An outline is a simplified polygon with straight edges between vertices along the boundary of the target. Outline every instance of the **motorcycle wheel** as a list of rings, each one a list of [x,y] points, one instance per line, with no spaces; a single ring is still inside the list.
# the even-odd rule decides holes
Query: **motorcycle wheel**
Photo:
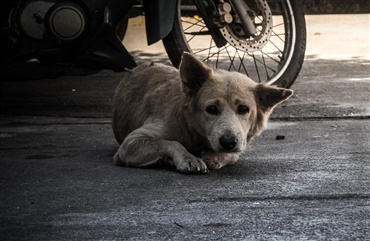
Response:
[[[166,51],[173,65],[178,67],[180,63],[182,54],[184,51],[193,53],[208,64],[218,68],[240,72],[248,76],[257,82],[263,82],[286,88],[290,87],[296,79],[299,73],[303,63],[306,44],[306,26],[301,1],[293,0],[245,0],[250,8],[254,6],[253,10],[256,14],[254,22],[257,29],[257,34],[253,37],[242,39],[237,34],[237,25],[232,23],[225,26],[220,30],[226,40],[223,46],[217,47],[195,6],[191,5],[187,6],[188,12],[181,5],[181,0],[177,0],[177,6],[174,24],[170,33],[163,40]],[[189,14],[190,8],[194,9]]]

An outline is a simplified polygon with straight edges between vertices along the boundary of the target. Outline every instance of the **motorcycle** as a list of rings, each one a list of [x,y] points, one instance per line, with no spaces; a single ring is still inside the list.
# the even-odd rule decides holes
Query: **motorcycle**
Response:
[[[290,88],[297,77],[303,63],[306,43],[306,29],[301,0],[133,0],[19,0],[2,2],[1,18],[1,75],[15,76],[21,67],[32,66],[27,68],[36,73],[40,72],[40,65],[47,70],[41,72],[55,75],[90,74],[102,69],[121,71],[136,67],[136,62],[122,43],[126,31],[129,18],[145,15],[146,36],[149,45],[161,40],[173,65],[178,68],[183,51],[191,52],[210,65],[227,70],[240,72],[247,75],[256,81]]]

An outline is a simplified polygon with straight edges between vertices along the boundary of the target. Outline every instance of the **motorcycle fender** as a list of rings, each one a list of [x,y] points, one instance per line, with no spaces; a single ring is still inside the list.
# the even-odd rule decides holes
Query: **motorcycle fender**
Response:
[[[168,35],[172,28],[174,20],[175,12],[176,8],[177,0],[170,0],[172,1],[164,0],[144,0],[145,21],[146,25],[146,30],[148,45],[150,45],[162,39]]]

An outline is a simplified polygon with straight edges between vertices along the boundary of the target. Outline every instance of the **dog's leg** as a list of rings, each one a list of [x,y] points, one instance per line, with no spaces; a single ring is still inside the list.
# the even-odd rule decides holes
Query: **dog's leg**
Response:
[[[238,161],[239,157],[239,154],[237,153],[231,153],[213,152],[208,152],[204,154],[202,158],[203,160],[206,164],[208,168],[213,169],[219,169],[224,166],[231,165]]]
[[[206,164],[199,158],[197,158],[191,154],[177,141],[169,141],[161,139],[155,137],[153,130],[149,130],[146,128],[141,128],[136,130],[126,137],[124,141],[119,148],[113,159],[116,165],[121,165],[135,167],[142,167],[152,165],[158,163],[165,163],[169,165],[175,165],[178,171],[185,173],[209,173]]]

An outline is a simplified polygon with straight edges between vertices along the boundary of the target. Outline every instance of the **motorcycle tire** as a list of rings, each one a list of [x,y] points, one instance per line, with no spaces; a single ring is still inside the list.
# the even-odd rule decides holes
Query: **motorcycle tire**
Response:
[[[181,4],[181,0],[177,0],[177,7],[175,15],[175,20],[171,32],[162,40],[167,53],[172,63],[175,67],[179,66],[183,52],[191,52],[207,63],[217,68],[244,73],[257,82],[261,82],[282,87],[289,88],[295,81],[301,69],[304,59],[306,44],[306,28],[304,15],[301,0],[245,0],[249,6],[254,4],[256,15],[254,22],[257,29],[257,36],[254,40],[252,36],[248,39],[241,39],[232,31],[238,31],[237,25],[232,26],[232,24],[223,28],[220,33],[228,37],[227,43],[223,46],[217,47],[208,30],[205,24],[194,5],[187,5],[194,10],[189,14]],[[269,16],[272,16],[271,22]]]
[[[116,32],[117,35],[120,40],[123,41],[125,35],[127,30],[128,26],[129,17],[127,13],[122,19],[116,26],[115,28]]]

